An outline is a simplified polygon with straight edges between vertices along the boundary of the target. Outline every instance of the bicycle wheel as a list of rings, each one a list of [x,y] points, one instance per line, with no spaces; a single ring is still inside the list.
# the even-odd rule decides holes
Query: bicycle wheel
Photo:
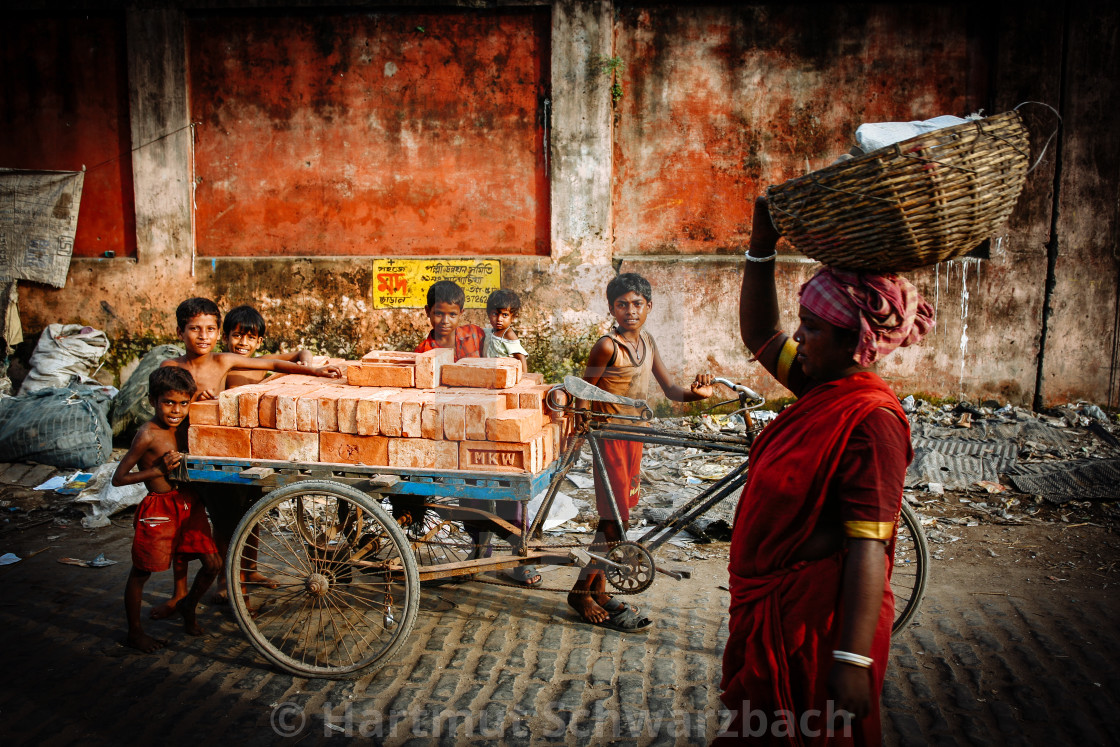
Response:
[[[413,521],[402,525],[406,536],[413,548],[417,564],[421,568],[479,558],[482,552],[462,522],[448,519],[440,514],[439,510],[429,508],[422,512],[418,521]],[[456,576],[424,580],[419,583],[424,587],[437,586],[452,582],[467,580],[471,575]]]
[[[277,489],[255,504],[239,523],[230,548],[226,571],[230,600],[237,622],[254,647],[266,658],[290,674],[314,678],[354,678],[392,658],[412,630],[418,612],[419,586],[416,563],[408,540],[383,509],[363,493],[343,484],[322,480],[309,480]],[[237,570],[245,566],[248,539],[257,535],[256,565],[273,583],[241,583]],[[244,595],[233,591],[243,587]]]
[[[918,518],[911,507],[904,500],[896,533],[896,542],[891,580],[891,587],[895,597],[895,617],[891,632],[896,633],[909,623],[916,613],[920,604],[928,578],[930,558],[927,542]]]

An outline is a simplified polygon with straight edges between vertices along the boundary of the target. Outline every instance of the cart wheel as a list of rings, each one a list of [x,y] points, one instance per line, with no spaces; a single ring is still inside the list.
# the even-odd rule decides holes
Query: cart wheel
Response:
[[[239,626],[262,655],[289,673],[310,678],[354,678],[391,659],[413,628],[419,605],[419,583],[415,560],[406,537],[384,510],[360,491],[342,484],[323,480],[307,480],[275,490],[256,503],[239,523],[230,547],[226,570],[230,601]],[[260,571],[275,583],[276,589],[265,583],[241,583],[237,570],[254,560]],[[233,591],[244,586],[244,595]]]
[[[924,592],[929,573],[930,557],[926,539],[917,516],[909,505],[904,500],[902,507],[896,535],[896,542],[891,580],[891,587],[895,597],[895,619],[892,626],[892,633],[896,633],[905,627],[917,612]]]
[[[423,512],[421,520],[403,526],[407,538],[413,546],[416,560],[420,568],[474,559],[480,557],[480,550],[462,522],[446,519],[435,509],[429,509]],[[442,585],[447,583],[468,580],[474,574],[424,580],[419,583],[424,587]]]
[[[655,575],[655,563],[649,551],[637,542],[623,541],[614,545],[606,555],[607,560],[626,566],[626,570],[608,566],[605,570],[606,578],[615,588],[628,593],[639,593],[647,589],[652,585]]]

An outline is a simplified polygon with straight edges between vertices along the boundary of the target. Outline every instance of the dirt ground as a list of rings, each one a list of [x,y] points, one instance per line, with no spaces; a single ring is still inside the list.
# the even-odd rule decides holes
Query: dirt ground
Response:
[[[470,581],[425,593],[414,638],[391,667],[352,683],[305,680],[274,672],[246,642],[228,612],[207,604],[199,612],[208,634],[200,639],[185,637],[175,620],[150,624],[155,634],[172,640],[162,654],[146,657],[124,647],[121,599],[131,534],[130,514],[117,515],[109,527],[87,531],[65,498],[20,487],[1,486],[0,554],[13,552],[23,560],[0,568],[5,597],[0,606],[5,633],[0,652],[11,674],[0,688],[0,712],[8,744],[118,743],[155,739],[175,745],[206,738],[262,744],[297,735],[280,729],[277,710],[299,704],[300,738],[315,744],[400,712],[402,733],[382,740],[384,744],[476,743],[478,735],[465,732],[434,740],[417,708],[451,707],[493,716],[504,729],[492,744],[704,744],[718,728],[719,661],[726,630],[726,542],[662,548],[658,562],[692,570],[692,581],[661,579],[637,600],[658,619],[650,634],[627,636],[578,624],[558,593],[516,591]],[[934,542],[930,584],[913,626],[896,637],[883,700],[886,744],[971,743],[1106,744],[1117,727],[1115,621],[1120,614],[1120,539],[1110,505],[1097,503],[1056,506],[1024,496],[1012,521],[974,508],[975,494],[911,495]],[[148,719],[153,702],[163,703],[179,721],[171,732],[159,731]],[[61,558],[91,559],[102,552],[119,564],[104,569],[77,568],[57,562]],[[156,575],[144,594],[147,605],[164,600],[170,589],[170,574]],[[688,725],[690,732],[642,732],[642,714],[654,723]],[[114,704],[109,724],[94,694],[104,688]],[[546,585],[564,586],[571,570],[548,570]],[[628,713],[639,712],[634,733]],[[1079,719],[1058,719],[1070,711]]]

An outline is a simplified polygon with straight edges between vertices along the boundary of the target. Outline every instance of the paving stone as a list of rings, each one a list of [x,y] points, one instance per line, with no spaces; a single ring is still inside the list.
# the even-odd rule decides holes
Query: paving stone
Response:
[[[676,670],[672,658],[659,658],[654,661],[650,676],[651,683],[656,686],[659,685],[670,685],[676,683]]]
[[[591,674],[590,681],[592,686],[605,686],[610,685],[615,674],[615,668],[612,656],[600,656],[594,663],[591,669]]]
[[[538,651],[536,657],[537,658],[536,667],[533,673],[533,678],[548,682],[552,680],[555,676],[555,665],[557,657],[556,652]]]
[[[414,682],[426,682],[432,678],[438,665],[438,656],[434,654],[424,654],[419,659],[409,675],[409,681]]]
[[[639,706],[643,704],[645,699],[644,683],[644,679],[641,675],[627,674],[620,674],[618,678],[618,695],[620,703],[629,706]]]
[[[492,700],[502,702],[512,702],[514,695],[514,686],[516,681],[516,677],[513,673],[504,672],[499,675],[496,687],[490,696]]]
[[[644,658],[646,654],[646,648],[638,646],[627,646],[623,651],[620,664],[620,671],[639,672],[644,671]]]
[[[499,652],[506,646],[506,631],[502,628],[497,628],[490,633],[483,645],[483,650],[491,652]]]
[[[581,648],[571,650],[564,670],[566,674],[583,675],[587,674],[588,670],[587,664],[589,652],[585,649]]]
[[[498,661],[497,657],[491,654],[484,654],[480,656],[475,668],[475,676],[489,682],[493,672],[498,666]]]

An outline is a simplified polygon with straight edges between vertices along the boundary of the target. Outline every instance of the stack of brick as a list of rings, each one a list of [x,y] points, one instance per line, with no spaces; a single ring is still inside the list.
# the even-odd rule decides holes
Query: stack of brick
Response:
[[[346,362],[343,380],[291,374],[223,391],[217,399],[190,405],[189,451],[192,455],[230,458],[382,466],[424,469],[536,473],[550,464],[560,452],[570,432],[570,421],[549,412],[544,401],[549,387],[538,374],[523,374],[517,359],[470,358],[454,362],[451,350],[439,349],[424,353],[372,352],[359,361]]]

